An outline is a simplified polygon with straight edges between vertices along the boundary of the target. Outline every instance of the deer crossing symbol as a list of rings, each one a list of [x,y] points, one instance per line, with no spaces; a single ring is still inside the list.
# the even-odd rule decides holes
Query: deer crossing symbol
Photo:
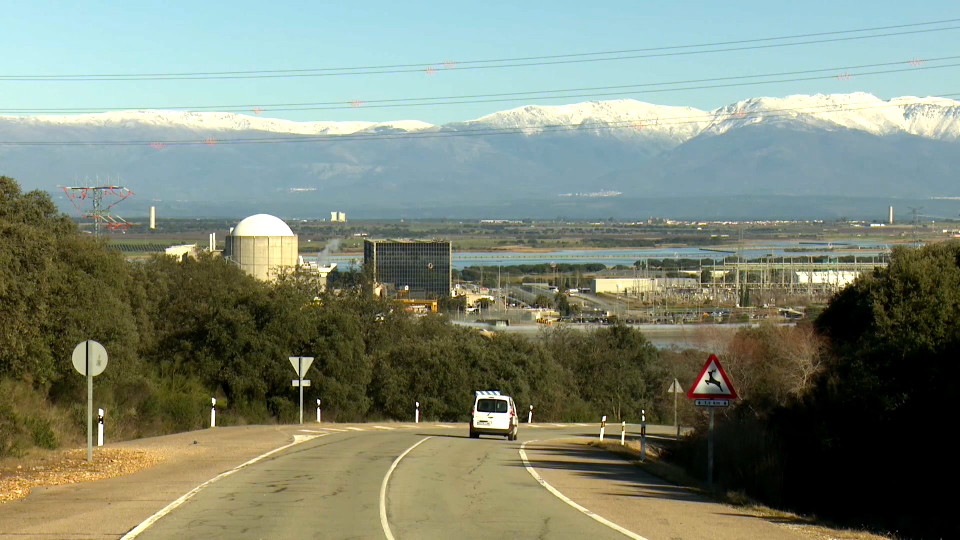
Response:
[[[714,376],[718,370],[714,369],[708,371],[708,378],[705,382],[707,385],[711,384],[716,385],[718,389],[722,391],[722,387],[721,382],[714,378]]]

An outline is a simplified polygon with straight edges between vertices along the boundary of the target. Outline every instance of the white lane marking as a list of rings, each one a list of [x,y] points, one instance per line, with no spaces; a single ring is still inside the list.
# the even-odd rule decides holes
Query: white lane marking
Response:
[[[453,426],[445,425],[441,425],[439,424],[434,427],[441,428],[453,428]]]
[[[563,427],[567,426],[564,424],[560,424],[556,423],[552,425],[555,427]]]
[[[364,431],[364,429],[363,428],[355,427],[348,427],[345,429],[356,431]]]
[[[383,426],[378,426],[378,425],[376,426],[371,426],[375,429],[384,430],[392,430],[395,428]]]
[[[379,501],[379,509],[381,525],[387,540],[395,540],[388,523],[386,507],[386,495],[389,478],[401,460],[409,453],[422,443],[431,438],[430,436],[424,438],[406,450],[394,460],[383,479],[380,490]]]
[[[341,432],[345,431],[344,429],[330,428],[321,428],[322,430],[336,432]]]
[[[519,450],[519,454],[527,470],[536,481],[559,499],[595,520],[617,531],[634,540],[647,540],[647,539],[612,522],[596,514],[584,507],[571,500],[543,479],[533,468],[530,464],[525,451],[526,444],[537,442],[536,440],[523,442]]]
[[[327,435],[328,434],[320,434],[318,435],[294,435],[294,441],[290,443],[274,449],[252,459],[201,484],[174,501],[153,515],[142,522],[123,536],[120,540],[132,540],[141,534],[160,519],[174,510],[183,504],[202,490],[202,489],[215,482],[233,474],[246,467],[254,464],[276,453],[303,442]]]
[[[526,427],[533,428],[539,428],[542,427],[538,424],[527,424]]]
[[[590,424],[580,423],[576,423],[575,426],[586,427]]]
[[[302,429],[298,431],[302,433],[315,433],[313,434],[321,433],[325,433],[325,431],[310,430]]]

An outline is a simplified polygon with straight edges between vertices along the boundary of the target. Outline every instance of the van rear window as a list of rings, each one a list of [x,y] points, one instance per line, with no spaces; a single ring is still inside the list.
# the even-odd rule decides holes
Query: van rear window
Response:
[[[492,399],[480,399],[477,403],[477,411],[487,413],[508,413],[508,404],[506,400]]]

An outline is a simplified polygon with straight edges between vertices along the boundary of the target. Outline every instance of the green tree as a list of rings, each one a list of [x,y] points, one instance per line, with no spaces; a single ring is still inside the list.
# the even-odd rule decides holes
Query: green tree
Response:
[[[538,294],[535,298],[533,304],[534,307],[543,308],[551,308],[553,305],[553,301],[547,296],[542,294]]]

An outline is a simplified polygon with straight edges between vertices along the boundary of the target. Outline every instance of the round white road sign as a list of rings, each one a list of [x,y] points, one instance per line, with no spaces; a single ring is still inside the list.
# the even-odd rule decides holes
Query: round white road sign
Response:
[[[89,354],[89,364],[91,368],[91,376],[98,376],[105,370],[108,360],[107,352],[103,345],[96,341],[90,340],[79,343],[75,348],[72,354],[72,361],[75,368],[81,375],[87,375],[86,369],[87,363],[87,354]]]

